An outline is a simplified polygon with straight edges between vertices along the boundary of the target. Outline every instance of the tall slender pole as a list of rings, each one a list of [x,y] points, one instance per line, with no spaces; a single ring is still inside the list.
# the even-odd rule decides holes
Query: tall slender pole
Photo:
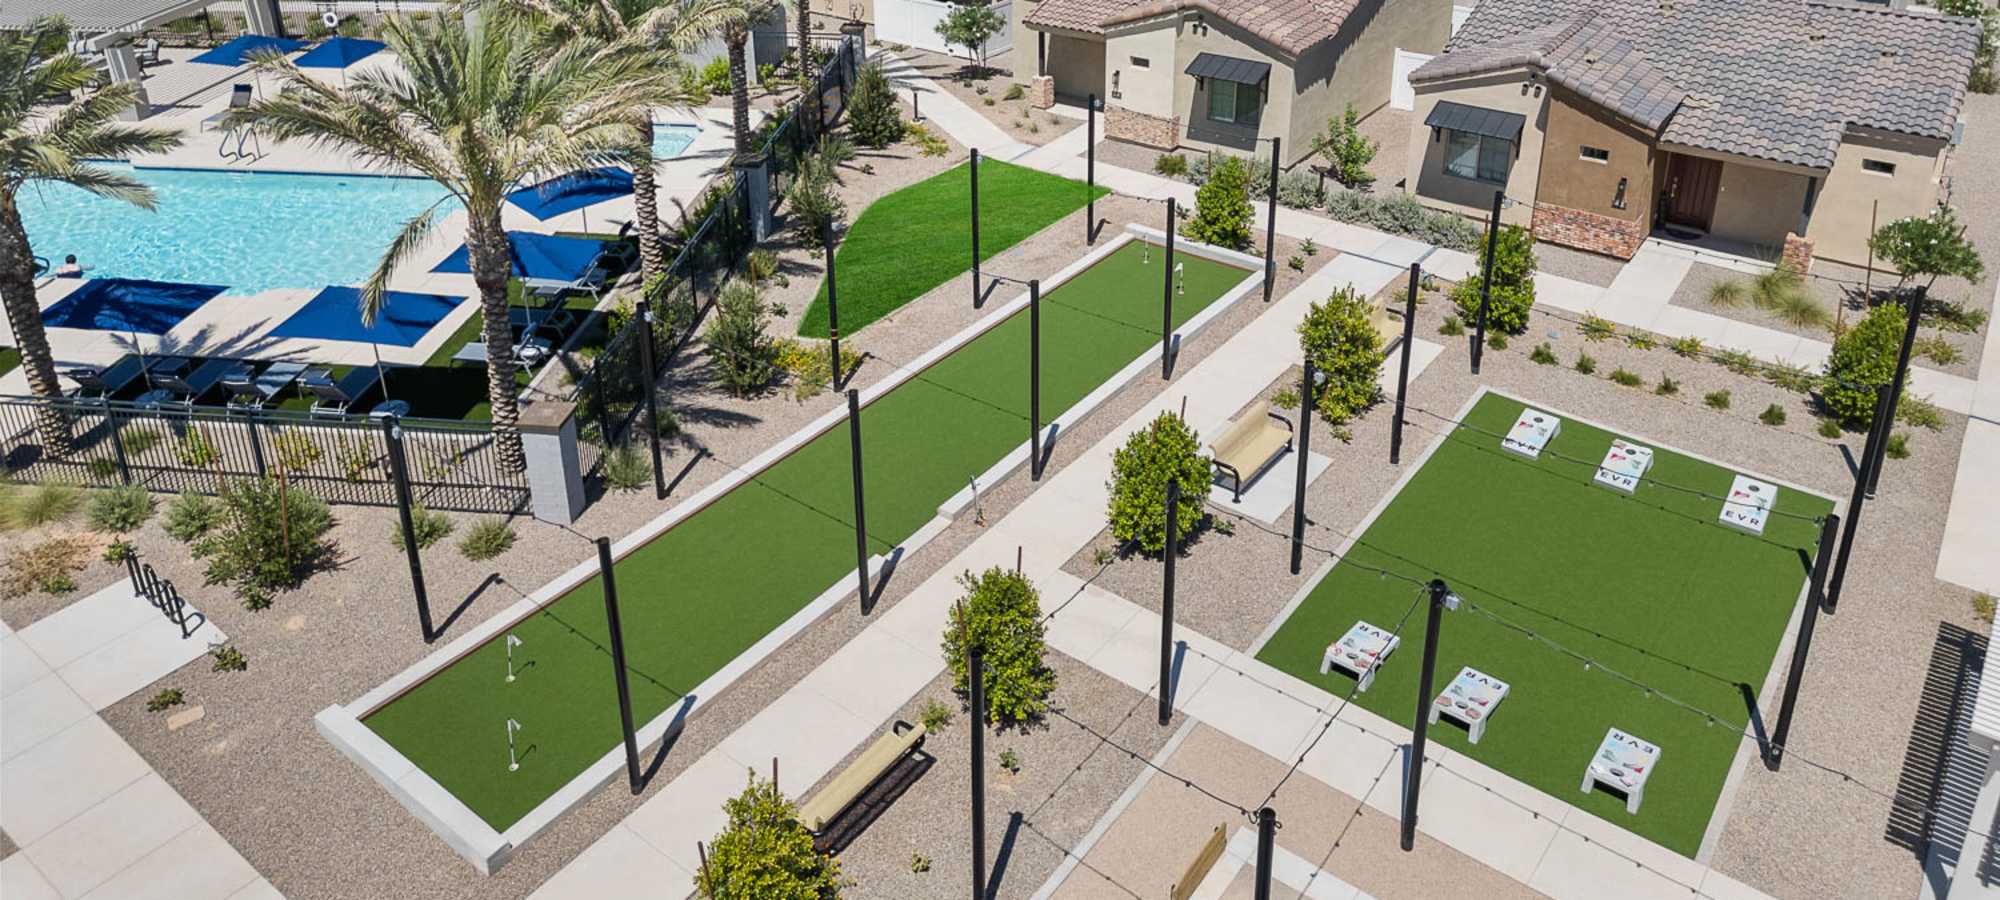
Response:
[[[1180,491],[1177,481],[1170,480],[1166,486],[1165,510],[1164,580],[1161,623],[1159,697],[1158,722],[1163,726],[1169,724],[1172,715],[1171,692],[1172,680],[1173,612],[1176,558],[1178,554],[1177,526]]]
[[[1177,215],[1177,206],[1175,198],[1169,197],[1167,201],[1167,212],[1165,234],[1165,250],[1163,270],[1163,316],[1161,334],[1161,370],[1163,379],[1171,377],[1172,355],[1174,238]]]
[[[985,900],[987,887],[985,837],[985,732],[987,727],[984,652],[980,645],[974,644],[967,648],[968,664],[968,691],[971,710],[971,778],[972,782],[971,811],[973,867],[972,896],[975,900]]]
[[[1257,812],[1258,830],[1257,834],[1255,879],[1253,891],[1254,900],[1271,900],[1271,887],[1273,871],[1276,813],[1271,807],[1265,806]]]
[[[1430,602],[1414,724],[1411,751],[1407,759],[1407,774],[1401,822],[1400,847],[1407,852],[1413,849],[1418,810],[1422,766],[1424,761],[1427,738],[1428,710],[1433,698],[1435,661],[1442,613],[1450,596],[1449,587],[1440,579],[1433,579],[1428,586]]]
[[[1885,458],[1887,439],[1894,426],[1895,415],[1904,389],[1927,289],[1919,285],[1907,305],[1908,311],[1906,328],[1900,347],[1889,399],[1889,415],[1884,419],[1881,428],[1881,439],[1873,444],[1875,455],[1873,464],[1868,467],[1869,477],[1867,493],[1871,500],[1876,496],[1881,472]]]
[[[871,588],[868,567],[868,548],[865,518],[860,410],[857,390],[851,388],[846,391],[851,444],[852,478],[854,503],[857,578],[860,601],[864,611],[871,605]]]
[[[1413,340],[1414,314],[1421,278],[1421,263],[1412,263],[1403,316],[1403,335],[1401,341],[1398,379],[1390,447],[1390,461],[1392,465],[1399,465],[1405,419],[1406,397],[1408,388]]]
[[[659,413],[657,399],[657,371],[654,355],[655,333],[650,305],[647,300],[641,299],[635,303],[635,313],[640,330],[639,363],[641,370],[640,384],[645,396],[656,499],[664,499],[666,494],[660,433]]]
[[[1867,443],[1864,447],[1848,507],[1845,527],[1841,534],[1839,550],[1823,604],[1826,614],[1835,614],[1843,587],[1862,508],[1867,498],[1866,486],[1870,478],[1871,461],[1875,459],[1877,447],[1887,430],[1886,423],[1892,414],[1890,403],[1891,385],[1878,385],[1875,414]]]
[[[1296,575],[1301,572],[1304,543],[1303,535],[1306,522],[1305,495],[1308,477],[1309,446],[1312,420],[1315,408],[1315,365],[1309,352],[1304,359],[1299,395],[1300,399],[1298,422],[1298,447],[1293,510],[1290,567],[1291,574]]]
[[[1822,522],[1815,561],[1800,627],[1793,650],[1789,671],[1767,757],[1768,766],[1775,771],[1781,766],[1798,695],[1823,599],[1823,591],[1827,578],[1830,560],[1834,554],[1833,542],[1839,527],[1839,516],[1829,512]]]
[[[1500,216],[1504,198],[1504,190],[1495,190],[1488,225],[1480,297],[1472,345],[1470,349],[1471,374],[1479,375],[1484,346]]]
[[[610,542],[605,536],[596,539],[602,591],[605,602],[607,624],[628,768],[628,778],[633,795],[642,790],[642,781],[630,694],[629,679],[622,638],[622,628],[619,611]]]
[[[1278,183],[1280,175],[1281,141],[1279,137],[1271,137],[1273,155],[1270,168],[1267,202],[1267,231],[1265,253],[1265,266],[1263,292],[1263,300],[1268,303],[1272,298],[1275,276],[1275,220],[1278,207]]]
[[[823,232],[823,246],[827,267],[826,285],[827,289],[830,345],[830,383],[837,389],[843,385],[840,345],[840,333],[837,308],[837,286],[833,232],[833,224],[828,221]]]
[[[436,636],[413,522],[411,493],[399,417],[391,415],[382,417],[385,443],[397,500],[399,520],[423,637],[427,644],[435,642]]]
[[[1039,310],[1040,291],[1038,278],[1029,281],[1030,312],[1030,355],[1031,467],[1031,479],[1039,481],[1043,468],[1042,434],[1043,424],[1040,402],[1040,316]]]
[[[1087,204],[1086,241],[1087,245],[1093,245],[1097,231],[1097,219],[1095,215],[1095,151],[1096,119],[1098,102],[1096,93],[1090,93],[1087,100],[1087,128],[1086,137],[1087,159],[1086,169],[1087,175]]]
[[[979,171],[980,153],[977,148],[972,148],[970,152],[969,172],[970,176],[971,240],[973,301],[976,309],[982,301],[980,262],[980,214],[979,191]]]

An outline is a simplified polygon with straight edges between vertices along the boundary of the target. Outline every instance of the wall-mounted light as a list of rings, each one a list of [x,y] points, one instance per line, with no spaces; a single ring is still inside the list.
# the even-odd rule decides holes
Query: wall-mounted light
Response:
[[[1625,177],[1621,177],[1617,184],[1614,197],[1611,205],[1614,209],[1618,209],[1622,210],[1626,208],[1626,197],[1629,179]]]

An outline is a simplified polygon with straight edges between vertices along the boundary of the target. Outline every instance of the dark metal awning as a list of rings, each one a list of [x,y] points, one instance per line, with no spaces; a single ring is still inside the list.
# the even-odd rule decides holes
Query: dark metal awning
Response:
[[[1261,84],[1268,78],[1271,68],[1270,64],[1204,52],[1197,55],[1184,72],[1198,78],[1209,78],[1249,85]]]
[[[1525,123],[1524,115],[1465,105],[1447,101],[1439,101],[1424,122],[1427,126],[1465,132],[1517,142]]]

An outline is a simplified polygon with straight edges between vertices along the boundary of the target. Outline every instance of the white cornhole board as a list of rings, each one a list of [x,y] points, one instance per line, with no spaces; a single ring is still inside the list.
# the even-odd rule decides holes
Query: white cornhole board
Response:
[[[1357,677],[1357,691],[1364,693],[1373,682],[1375,674],[1400,644],[1400,637],[1383,630],[1364,621],[1357,621],[1340,639],[1326,648],[1320,669],[1321,674],[1329,673],[1332,667],[1336,666]]]
[[[1653,449],[1630,443],[1616,438],[1607,452],[1594,477],[1596,483],[1631,495],[1653,463]]]
[[[1429,723],[1436,724],[1441,715],[1449,717],[1468,727],[1470,743],[1478,743],[1491,717],[1508,694],[1511,687],[1507,683],[1466,665],[1434,702],[1429,712]]]
[[[1589,794],[1597,783],[1625,793],[1628,814],[1636,814],[1642,802],[1645,785],[1657,766],[1662,751],[1657,746],[1613,727],[1607,733],[1587,767],[1580,790]]]
[[[1503,449],[1516,453],[1531,459],[1538,459],[1540,453],[1560,431],[1561,420],[1553,415],[1531,408],[1524,408],[1502,443]]]
[[[1779,490],[1776,486],[1739,474],[1734,479],[1728,498],[1724,503],[1718,519],[1723,524],[1756,535],[1763,534],[1770,510],[1774,506]]]

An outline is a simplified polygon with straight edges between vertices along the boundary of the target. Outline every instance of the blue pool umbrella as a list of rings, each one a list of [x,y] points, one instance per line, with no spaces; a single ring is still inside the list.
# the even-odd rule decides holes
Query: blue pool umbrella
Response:
[[[606,242],[592,239],[550,235],[510,230],[507,234],[512,260],[512,275],[516,277],[563,281],[574,281],[586,272],[605,250]],[[431,271],[439,273],[470,273],[468,248],[462,245]]]
[[[188,315],[225,290],[223,286],[164,282],[136,279],[107,278],[88,280],[59,301],[42,312],[45,326],[161,335],[170,330]]]
[[[328,68],[343,69],[386,48],[386,44],[378,41],[342,36],[336,36],[326,40],[301,55],[294,63],[302,68]]]
[[[251,61],[253,56],[264,51],[275,51],[281,53],[290,53],[305,45],[303,41],[262,35],[244,34],[195,57],[189,62],[232,67],[240,66]]]
[[[377,318],[372,325],[363,326],[360,313],[361,288],[346,286],[328,286],[270,332],[271,336],[366,342],[404,347],[415,346],[464,299],[432,294],[392,291],[386,293]]]
[[[633,176],[621,168],[607,166],[573,172],[553,178],[534,186],[520,189],[507,195],[508,201],[541,221],[597,203],[631,195]]]

